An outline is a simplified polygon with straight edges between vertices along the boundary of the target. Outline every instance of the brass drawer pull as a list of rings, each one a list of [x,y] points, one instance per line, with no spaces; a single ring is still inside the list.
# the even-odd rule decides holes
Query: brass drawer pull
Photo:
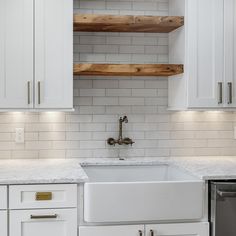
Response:
[[[56,214],[52,215],[31,215],[30,218],[33,219],[55,219],[59,216]]]
[[[47,201],[52,200],[52,192],[37,192],[36,195],[35,200],[38,201]]]

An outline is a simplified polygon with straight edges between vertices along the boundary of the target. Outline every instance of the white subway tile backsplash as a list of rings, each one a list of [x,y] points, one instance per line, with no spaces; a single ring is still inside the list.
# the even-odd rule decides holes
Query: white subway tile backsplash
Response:
[[[121,88],[122,90],[122,88],[126,89],[128,88],[132,89],[137,88],[144,88],[144,81],[134,80],[120,80],[119,83],[119,88]]]
[[[54,141],[65,140],[66,134],[65,132],[39,132],[39,137],[37,138],[41,141],[47,141],[45,140],[49,141],[52,140]]]
[[[118,10],[128,10],[132,9],[132,2],[126,1],[119,2],[119,1],[114,2],[112,1],[107,1],[106,6],[107,9]]]
[[[106,2],[104,1],[92,1],[80,0],[79,4],[79,8],[82,9],[105,9],[106,7]]]
[[[92,97],[105,96],[105,89],[80,89],[80,95],[86,97]]]
[[[105,140],[103,141],[95,141],[92,140],[88,141],[81,141],[80,144],[80,148],[83,149],[96,149],[105,148],[106,142],[105,144]]]
[[[106,105],[104,106],[109,105],[118,105],[119,101],[117,97],[96,97],[98,98],[94,98],[93,101],[93,105]]]
[[[66,150],[40,150],[39,153],[39,158],[48,158],[63,159],[66,157]]]
[[[133,113],[131,112],[132,106],[107,106],[106,109],[106,114],[119,114],[120,116],[128,114],[129,114]]]
[[[106,42],[109,46],[109,44],[112,45],[130,45],[132,40],[132,38],[127,36],[109,36],[111,37],[107,37],[107,42]]]
[[[118,117],[117,115],[116,115],[93,115],[93,122],[98,123],[113,123],[115,119],[116,121]]]
[[[71,140],[91,140],[92,136],[92,133],[90,132],[67,132],[66,135],[66,140],[70,141]]]
[[[80,130],[82,131],[86,131],[90,132],[89,131],[93,132],[100,131],[105,131],[106,129],[106,124],[104,123],[83,123],[85,124],[80,124]]]
[[[155,89],[132,89],[132,96],[141,97],[156,97],[157,95],[157,90]]]
[[[131,89],[106,89],[106,96],[111,97],[109,96],[116,97],[121,97],[125,96],[126,97],[131,96]]]
[[[145,1],[139,2],[135,2],[134,0],[133,5],[133,10],[140,10],[145,11],[154,10],[158,10],[157,6],[157,2],[153,1],[154,2],[143,2]]]
[[[105,114],[106,107],[104,106],[81,106],[79,110],[79,113],[82,114]]]
[[[77,150],[67,150],[66,153],[66,158],[86,158],[93,157],[93,151],[90,149],[85,150],[79,149],[79,148],[78,146]]]
[[[119,105],[131,105],[135,106],[140,105],[144,105],[144,98],[138,97],[119,97]]]
[[[8,157],[6,158],[21,159],[30,159],[34,158],[35,159],[39,158],[39,152],[44,151],[45,150],[36,151],[38,150],[33,151],[29,150],[12,150],[11,153],[12,154]],[[4,154],[0,152],[0,155],[2,155]]]

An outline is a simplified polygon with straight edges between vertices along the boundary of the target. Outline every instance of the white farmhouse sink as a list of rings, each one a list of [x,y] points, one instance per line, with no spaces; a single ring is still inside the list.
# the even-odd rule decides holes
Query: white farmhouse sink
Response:
[[[159,165],[157,166],[88,166],[83,167],[89,178],[89,182],[85,183],[84,188],[84,221],[92,223],[115,222],[125,222],[179,220],[194,220],[202,218],[203,212],[203,202],[205,190],[204,187],[204,182],[200,180],[188,173],[178,168],[167,165]]]

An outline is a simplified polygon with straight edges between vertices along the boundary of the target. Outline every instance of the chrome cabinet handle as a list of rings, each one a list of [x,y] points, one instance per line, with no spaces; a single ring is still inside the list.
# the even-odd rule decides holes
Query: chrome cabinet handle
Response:
[[[55,219],[59,216],[56,214],[52,214],[54,215],[31,215],[30,218],[33,219]]]
[[[31,91],[29,90],[31,90],[30,86],[31,84],[29,80],[27,83],[27,89],[28,101],[28,105],[30,105],[31,101],[30,97],[31,99]]]
[[[217,194],[221,197],[225,198],[229,197],[227,198],[236,198],[236,190],[235,192],[231,191],[223,191],[217,190]]]
[[[150,236],[154,236],[154,231],[152,230],[150,230]]]
[[[232,91],[232,82],[228,82],[228,104],[232,104],[232,94],[233,96]]]
[[[139,232],[139,236],[143,236],[143,234],[142,230],[137,231]]]
[[[218,104],[222,104],[223,102],[223,83],[222,82],[218,82]]]
[[[41,102],[41,83],[42,82],[38,81],[38,103],[40,106]]]

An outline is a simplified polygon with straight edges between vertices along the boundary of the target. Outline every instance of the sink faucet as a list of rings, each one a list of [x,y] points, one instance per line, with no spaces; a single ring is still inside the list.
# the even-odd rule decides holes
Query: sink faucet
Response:
[[[127,138],[123,138],[123,123],[128,123],[128,117],[126,116],[122,117],[120,117],[119,122],[119,136],[117,140],[113,138],[109,138],[107,141],[108,144],[112,146],[115,146],[116,144],[121,145],[131,145],[131,147],[134,143],[135,142],[131,139],[126,137]]]

